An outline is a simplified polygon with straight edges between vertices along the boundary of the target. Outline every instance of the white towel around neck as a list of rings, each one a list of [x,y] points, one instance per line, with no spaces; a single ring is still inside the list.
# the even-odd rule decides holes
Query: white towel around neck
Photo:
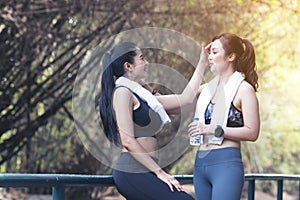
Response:
[[[227,123],[228,115],[230,107],[234,97],[236,94],[239,87],[241,83],[244,79],[242,73],[235,71],[230,77],[226,84],[222,87],[221,85],[221,90],[219,91],[219,95],[216,99],[211,120],[211,124],[218,125],[222,125],[220,126],[226,127]],[[221,77],[217,76],[216,77],[206,84],[205,84],[203,89],[197,101],[195,117],[199,118],[199,123],[205,123],[205,113],[207,106],[212,99],[216,91],[220,78]],[[222,137],[218,138],[213,135],[208,135],[208,143],[217,144],[222,144],[224,138]]]
[[[122,76],[123,77],[119,77],[115,82],[116,86],[123,86],[128,88],[142,99],[147,102],[148,106],[152,109],[157,113],[158,113],[161,119],[162,123],[162,125],[169,123],[171,121],[168,115],[163,107],[160,103],[155,97],[154,95],[153,95],[147,90],[139,84],[138,83],[127,78]]]

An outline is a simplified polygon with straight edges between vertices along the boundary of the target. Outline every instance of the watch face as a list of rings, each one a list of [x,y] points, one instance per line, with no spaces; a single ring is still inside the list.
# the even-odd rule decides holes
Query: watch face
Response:
[[[215,136],[217,137],[221,137],[224,133],[224,132],[221,126],[219,125],[217,125],[217,128],[215,130]]]

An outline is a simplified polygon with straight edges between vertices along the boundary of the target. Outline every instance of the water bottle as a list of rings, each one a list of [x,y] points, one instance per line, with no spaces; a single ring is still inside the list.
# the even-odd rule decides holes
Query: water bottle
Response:
[[[201,135],[197,135],[195,136],[190,136],[190,145],[194,146],[198,146],[202,144],[203,142],[203,136]],[[193,121],[199,121],[199,118],[195,117],[194,119],[193,117]]]

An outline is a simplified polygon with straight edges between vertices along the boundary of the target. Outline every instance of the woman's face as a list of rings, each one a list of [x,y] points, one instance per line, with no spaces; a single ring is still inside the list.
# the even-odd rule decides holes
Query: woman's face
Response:
[[[137,55],[134,58],[134,70],[132,72],[136,80],[139,80],[145,78],[147,75],[147,67],[149,63],[148,62],[143,56],[143,54],[142,52],[138,47],[136,51]]]
[[[226,58],[225,53],[225,49],[224,51],[223,46],[219,39],[218,39],[213,42],[212,42],[208,59],[211,71],[216,74],[220,74],[228,68],[229,63]]]

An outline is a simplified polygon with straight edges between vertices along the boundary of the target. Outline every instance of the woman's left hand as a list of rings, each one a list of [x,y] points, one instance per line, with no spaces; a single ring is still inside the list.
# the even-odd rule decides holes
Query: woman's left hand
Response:
[[[211,134],[209,130],[210,130],[210,126],[208,125],[206,125],[197,121],[193,121],[195,122],[191,122],[188,127],[188,132],[190,136],[202,135],[206,135]]]

